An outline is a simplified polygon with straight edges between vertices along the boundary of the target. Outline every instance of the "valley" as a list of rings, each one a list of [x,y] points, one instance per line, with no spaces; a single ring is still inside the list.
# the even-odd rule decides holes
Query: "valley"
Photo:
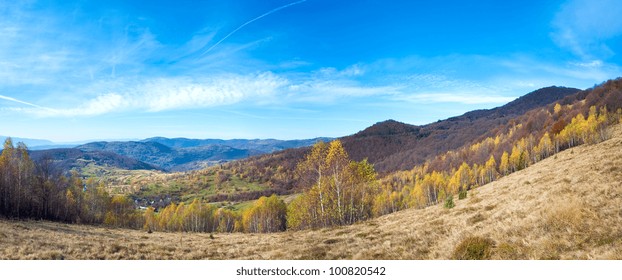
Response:
[[[447,209],[440,204],[423,209],[409,209],[348,226],[267,234],[154,232],[91,226],[63,224],[40,221],[18,221],[0,220],[0,258],[7,259],[449,259],[465,257],[463,247],[481,248],[482,257],[490,259],[622,259],[622,212],[619,207],[622,203],[622,126],[612,128],[612,139],[596,144],[574,147],[494,182],[469,191],[466,199],[456,200],[455,208]]]

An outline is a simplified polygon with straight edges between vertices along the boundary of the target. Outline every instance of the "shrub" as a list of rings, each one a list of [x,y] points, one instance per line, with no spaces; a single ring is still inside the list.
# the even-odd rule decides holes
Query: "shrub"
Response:
[[[486,219],[486,217],[480,213],[478,213],[467,219],[467,224],[472,225],[476,223],[480,222]]]
[[[494,241],[488,238],[481,237],[475,236],[471,236],[464,239],[457,245],[452,254],[452,259],[461,260],[483,260],[490,259],[492,254],[492,250],[494,246]]]
[[[453,195],[449,195],[445,200],[445,202],[444,207],[448,209],[454,208],[455,204],[453,200]]]
[[[519,244],[507,243],[505,242],[498,245],[495,251],[499,259],[506,260],[520,260],[527,259],[527,255],[525,253],[525,247]]]
[[[467,191],[465,190],[461,190],[459,193],[459,200],[465,199],[467,196]]]

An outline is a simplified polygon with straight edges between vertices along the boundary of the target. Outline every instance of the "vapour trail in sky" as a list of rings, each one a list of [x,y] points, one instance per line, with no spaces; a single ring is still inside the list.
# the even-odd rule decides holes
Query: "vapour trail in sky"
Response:
[[[244,23],[238,27],[218,41],[204,52],[201,54],[204,55],[208,53],[224,41],[241,29],[250,24],[262,18],[270,15],[280,10],[299,4],[308,1],[306,0],[301,0],[295,2],[284,5],[271,10],[263,14]]]
[[[22,104],[34,107],[36,108],[45,109],[47,110],[49,108],[47,108],[34,104],[20,100],[10,97],[2,95],[0,95],[0,99],[1,99],[5,100]]]

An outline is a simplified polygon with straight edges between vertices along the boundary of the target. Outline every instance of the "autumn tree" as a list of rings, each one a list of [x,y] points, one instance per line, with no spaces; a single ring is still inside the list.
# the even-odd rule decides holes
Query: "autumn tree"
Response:
[[[243,226],[241,224],[241,219],[240,214],[229,209],[219,208],[216,212],[214,216],[217,227],[215,231],[224,232],[228,232],[241,231]]]
[[[262,197],[254,203],[252,207],[246,210],[242,215],[242,222],[245,232],[262,233],[284,231],[286,227],[287,206],[279,197],[273,194],[271,197]]]
[[[496,170],[496,166],[497,166],[495,159],[493,155],[490,155],[490,158],[486,161],[484,169],[484,173],[486,177],[486,182],[484,183],[488,183],[493,181],[497,179],[498,174]]]
[[[308,203],[310,206],[317,203],[318,212],[314,220],[326,226],[326,215],[327,217],[325,206],[327,203],[326,195],[327,187],[324,183],[327,169],[325,161],[327,156],[328,148],[327,144],[322,141],[318,141],[313,147],[310,153],[306,155],[304,161],[300,162],[297,167],[297,172],[303,183],[308,186],[312,186],[309,192],[309,199],[315,198],[314,203]]]
[[[509,174],[510,172],[509,153],[508,155],[507,151],[504,151],[501,157],[501,159],[499,165],[499,172],[504,176]]]
[[[535,149],[535,153],[538,161],[539,160],[549,157],[554,151],[554,146],[551,140],[551,138],[548,132],[546,132],[541,138],[538,144]]]
[[[155,231],[157,228],[157,221],[155,215],[155,209],[152,207],[148,207],[145,211],[144,215],[144,219],[145,223],[144,224],[143,229],[149,232]]]
[[[372,216],[373,206],[375,196],[380,190],[375,181],[376,174],[372,165],[365,160],[358,162],[351,161],[348,156],[340,141],[336,140],[329,144],[321,143],[316,144],[311,151],[298,166],[298,170],[305,182],[312,184],[310,188],[290,204],[288,211],[288,225],[293,228],[324,227],[334,225],[343,225],[352,223]]]

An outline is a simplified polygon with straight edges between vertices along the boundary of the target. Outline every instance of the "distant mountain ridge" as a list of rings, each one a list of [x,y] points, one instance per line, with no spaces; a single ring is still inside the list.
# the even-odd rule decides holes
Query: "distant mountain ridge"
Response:
[[[200,139],[153,137],[137,141],[97,141],[84,144],[61,144],[48,140],[11,137],[14,145],[20,142],[25,143],[34,159],[41,159],[45,156],[55,161],[64,169],[69,168],[84,167],[84,162],[92,162],[96,164],[130,170],[141,169],[151,170],[156,169],[167,171],[184,171],[201,169],[214,164],[279,151],[286,149],[310,146],[319,141],[329,141],[333,138],[322,137],[313,139],[291,140],[263,139],[234,139],[230,140],[214,139]],[[4,141],[8,137],[0,136],[0,140]]]
[[[250,140],[242,139],[227,140],[213,139],[197,139],[155,137],[137,141],[116,141],[108,142],[100,141],[77,146],[76,149],[87,152],[104,151],[131,158],[166,171],[184,171],[201,169],[213,164],[246,158],[250,156],[264,154],[291,148],[295,148],[313,145],[318,141],[328,141],[332,138],[321,138],[297,140],[255,139]]]
[[[244,150],[254,150],[266,153],[292,148],[310,146],[319,141],[330,141],[332,138],[321,137],[312,139],[296,140],[259,139],[233,139],[229,140],[215,139],[199,139],[177,138],[154,137],[142,140],[139,142],[152,142],[159,143],[172,148],[187,148],[205,146],[216,146],[214,145],[228,146],[232,148]]]
[[[238,149],[222,145],[210,145],[182,148],[174,148],[155,142],[149,142],[129,141],[127,142],[97,142],[81,145],[75,148],[84,151],[105,151],[131,158],[147,163],[168,171],[182,171],[200,169],[220,161],[225,161],[234,160],[260,154],[260,151]]]
[[[157,168],[153,166],[135,159],[119,155],[115,153],[103,151],[84,151],[73,148],[58,148],[60,149],[38,150],[30,151],[29,154],[34,161],[39,161],[47,159],[52,160],[61,169],[66,171],[77,168],[82,168],[90,163],[94,163],[101,166],[107,166],[130,170],[136,170],[140,169],[145,170],[156,170]]]
[[[11,138],[14,144],[21,142],[25,144],[29,147],[33,146],[48,146],[55,145],[55,143],[51,141],[43,139],[36,139],[24,138],[5,136],[1,136],[0,134],[0,141],[1,139],[3,144],[7,138]]]

